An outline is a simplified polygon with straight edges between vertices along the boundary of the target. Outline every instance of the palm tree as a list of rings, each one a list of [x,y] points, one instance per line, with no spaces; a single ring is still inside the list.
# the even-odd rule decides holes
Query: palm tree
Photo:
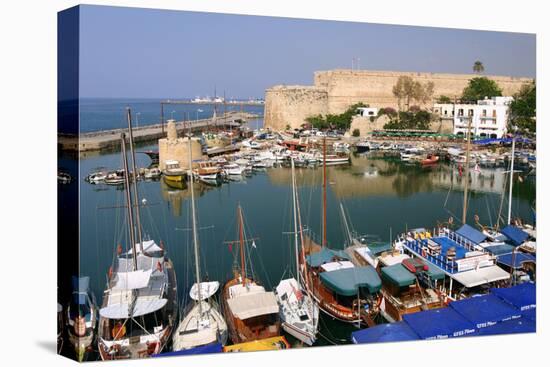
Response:
[[[477,60],[474,64],[473,67],[473,71],[478,74],[483,72],[485,70],[484,67],[483,63],[481,61]]]

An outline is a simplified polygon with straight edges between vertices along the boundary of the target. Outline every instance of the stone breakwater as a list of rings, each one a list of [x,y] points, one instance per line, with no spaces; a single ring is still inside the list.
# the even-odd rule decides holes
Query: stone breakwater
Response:
[[[470,79],[480,75],[472,74],[456,74],[355,70],[331,70],[315,72],[313,86],[290,85],[278,85],[267,89],[265,95],[265,126],[275,130],[284,130],[287,125],[295,129],[305,122],[306,117],[319,114],[332,114],[341,113],[354,103],[362,102],[374,107],[397,107],[397,100],[391,92],[399,77],[404,75],[409,76],[423,83],[434,82],[434,98],[444,94],[451,98],[459,97]],[[511,95],[518,91],[521,86],[533,79],[516,77],[486,75],[490,79],[495,80],[503,90],[503,95]],[[434,101],[429,101],[426,105],[430,108]]]

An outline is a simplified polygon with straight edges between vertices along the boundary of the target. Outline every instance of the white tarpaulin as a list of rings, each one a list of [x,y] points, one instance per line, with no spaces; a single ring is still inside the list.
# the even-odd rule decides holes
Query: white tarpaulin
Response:
[[[348,261],[337,261],[339,262],[334,262],[326,263],[321,266],[321,268],[327,272],[349,268],[353,268],[354,266],[352,262]]]
[[[271,314],[279,312],[279,307],[275,296],[273,292],[267,292],[265,293],[256,293],[229,299],[228,304],[231,311],[238,319],[245,320],[257,316]]]
[[[143,241],[143,250],[145,253],[149,253],[158,252],[162,251],[162,248],[161,248],[156,244],[154,240],[150,240],[148,241]],[[141,253],[139,243],[138,244],[137,242],[136,247],[138,253]],[[131,249],[126,253],[128,254],[132,254],[133,250]]]
[[[452,278],[465,286],[469,288],[488,283],[496,281],[501,280],[509,279],[510,274],[499,267],[495,265],[493,266],[484,267],[476,270],[471,270],[458,273],[452,275]]]
[[[141,270],[129,272],[120,272],[116,273],[117,279],[115,286],[111,289],[116,290],[127,290],[144,288],[148,286],[152,271],[150,270],[145,271]]]
[[[207,299],[213,295],[218,291],[220,283],[216,281],[211,282],[200,282],[200,294],[202,300]],[[190,296],[193,300],[198,301],[199,297],[198,292],[198,287],[196,282],[191,288],[190,293],[189,291]]]
[[[166,305],[167,301],[166,299],[157,299],[153,300],[149,299],[138,299],[135,304],[133,312],[132,317],[136,317],[151,313],[156,311],[160,309]],[[129,312],[129,307],[130,307],[128,303],[122,303],[118,304],[114,304],[100,309],[100,316],[111,319],[124,319],[130,317]]]

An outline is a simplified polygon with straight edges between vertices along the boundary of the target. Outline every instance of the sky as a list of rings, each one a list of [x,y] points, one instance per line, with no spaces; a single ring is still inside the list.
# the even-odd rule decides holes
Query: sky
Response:
[[[427,72],[472,73],[472,65],[477,59],[483,62],[486,74],[535,77],[536,63],[536,39],[534,34],[512,33],[389,25],[364,23],[298,19],[116,7],[82,6],[80,26],[80,96],[110,98],[182,98],[213,95],[215,88],[219,97],[225,91],[227,98],[262,98],[266,88],[279,84],[293,84],[312,85],[314,71],[337,69],[351,69],[353,58],[359,58],[360,69]]]

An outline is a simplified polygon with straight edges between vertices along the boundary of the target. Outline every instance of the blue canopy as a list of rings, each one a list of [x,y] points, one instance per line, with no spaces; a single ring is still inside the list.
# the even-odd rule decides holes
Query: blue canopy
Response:
[[[337,257],[343,259],[349,260],[349,256],[343,251],[337,251],[326,248],[322,248],[321,251],[306,256],[306,260],[309,265],[313,267],[317,267],[329,262],[333,261],[333,258]]]
[[[495,144],[508,143],[512,143],[512,138],[487,138],[485,139],[478,139],[473,141],[474,144],[481,145]],[[527,138],[521,137],[516,137],[516,143],[528,143],[528,144],[532,142],[532,140]]]
[[[154,357],[178,356],[185,355],[208,354],[211,353],[221,353],[223,348],[222,344],[218,343],[213,343],[215,344],[210,344],[189,349],[177,351],[167,352],[160,354],[156,354],[152,356]]]
[[[522,317],[531,321],[536,322],[536,308],[531,308],[524,311],[522,311]]]
[[[507,244],[497,244],[499,245],[486,246],[485,249],[487,251],[494,255],[498,255],[497,256],[511,253],[515,247],[511,245]]]
[[[420,340],[418,336],[405,322],[401,321],[401,322],[382,324],[357,331],[352,333],[352,342],[356,344],[368,343],[389,342],[401,341]]]
[[[536,263],[536,259],[533,255],[525,253],[521,253],[517,252],[515,255],[515,259],[513,260],[514,255],[510,253],[508,254],[502,255],[497,258],[497,262],[504,265],[508,267],[512,267],[512,262],[514,263],[513,266],[515,269],[522,268],[523,263],[530,262]]]
[[[487,236],[483,234],[483,233],[472,227],[467,224],[465,224],[457,230],[456,233],[476,244],[478,244],[484,241],[487,237]]]
[[[500,299],[496,296],[488,293],[487,295],[477,296],[449,303],[451,307],[466,319],[475,324],[478,329],[488,327],[500,322],[520,318],[522,313],[516,308]]]
[[[511,320],[504,322],[498,323],[493,326],[487,327],[479,330],[477,335],[489,335],[508,334],[525,333],[536,332],[536,325],[533,321],[523,318]]]
[[[519,309],[523,311],[532,308],[536,307],[536,285],[533,283],[527,282],[516,286],[508,288],[492,288],[491,293],[495,295]]]
[[[474,324],[467,320],[453,309],[451,307],[443,308],[402,315],[404,320],[421,339],[439,339],[463,336],[475,333],[476,329]]]
[[[506,236],[515,246],[518,246],[525,242],[529,236],[526,232],[515,226],[509,225],[505,227],[500,231],[500,232]]]
[[[375,293],[379,291],[381,287],[381,280],[374,267],[369,266],[363,266],[359,267],[348,268],[327,272],[322,272],[320,275],[321,282],[327,287],[336,293],[343,296],[356,296],[360,288],[366,288],[371,293]]]

